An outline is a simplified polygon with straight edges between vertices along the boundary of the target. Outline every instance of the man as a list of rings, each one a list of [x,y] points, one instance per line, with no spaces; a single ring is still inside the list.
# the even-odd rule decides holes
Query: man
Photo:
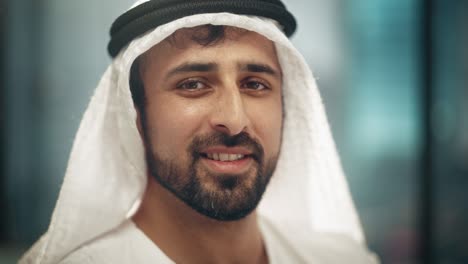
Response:
[[[84,117],[75,141],[65,179],[48,231],[20,262],[29,263],[376,263],[363,244],[362,232],[344,180],[317,89],[307,66],[284,34],[291,35],[295,28],[294,19],[279,0],[233,1],[219,0],[190,2],[173,0],[169,1],[142,1],[115,22],[111,31],[110,54],[115,57],[100,83]]]

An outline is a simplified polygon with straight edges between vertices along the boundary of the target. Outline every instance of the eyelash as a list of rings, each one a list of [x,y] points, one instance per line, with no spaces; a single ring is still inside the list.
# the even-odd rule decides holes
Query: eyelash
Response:
[[[195,79],[189,79],[177,84],[176,88],[178,89],[190,91],[195,91],[200,90],[206,87],[207,85],[203,82],[199,80]],[[193,85],[191,84],[196,84],[196,85],[200,84],[204,86],[200,88],[186,87],[189,85]]]
[[[181,82],[182,83],[177,84],[176,88],[181,90],[190,91],[192,92],[201,90],[207,87],[208,85],[204,82],[200,80],[196,79],[189,79]],[[246,79],[248,80],[243,80],[241,84],[241,88],[250,90],[254,91],[258,91],[271,90],[270,86],[267,84],[265,82],[253,79]],[[263,88],[258,89],[258,86],[262,86]],[[256,86],[257,87],[252,88],[252,84]],[[197,86],[201,84],[202,88]],[[194,83],[197,87],[193,87]]]
[[[244,86],[247,89],[251,89],[255,91],[271,90],[269,89],[271,89],[269,85],[262,81],[257,80],[253,79],[254,80],[248,80],[244,81],[242,85],[241,85],[244,89]],[[263,88],[259,89],[256,86],[255,88],[247,87],[245,86],[248,86],[248,84],[255,84],[257,86],[263,86]]]

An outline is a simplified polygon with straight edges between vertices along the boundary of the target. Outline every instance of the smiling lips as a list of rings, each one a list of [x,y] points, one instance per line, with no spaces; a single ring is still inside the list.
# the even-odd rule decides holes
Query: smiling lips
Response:
[[[242,154],[238,154],[220,153],[207,153],[207,158],[214,160],[221,161],[233,161],[241,159],[245,157],[246,156]]]
[[[249,168],[253,161],[252,154],[248,149],[236,147],[232,148],[227,148],[223,147],[221,148],[213,148],[207,149],[202,152],[202,160],[205,165],[212,171],[218,173],[238,174],[246,172]]]

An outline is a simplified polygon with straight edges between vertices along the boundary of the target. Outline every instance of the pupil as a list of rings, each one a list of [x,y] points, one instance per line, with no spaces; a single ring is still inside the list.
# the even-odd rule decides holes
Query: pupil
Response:
[[[189,85],[190,88],[195,89],[198,87],[198,83],[196,82],[190,82]]]

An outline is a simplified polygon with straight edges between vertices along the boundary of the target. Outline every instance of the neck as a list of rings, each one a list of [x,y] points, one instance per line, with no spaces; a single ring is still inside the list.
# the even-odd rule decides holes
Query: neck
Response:
[[[148,177],[148,187],[142,201],[140,208],[133,218],[136,225],[170,258],[177,263],[267,263],[266,251],[258,225],[255,212],[240,220],[234,221],[220,221],[212,219],[200,214],[188,206],[156,182],[153,178]]]

